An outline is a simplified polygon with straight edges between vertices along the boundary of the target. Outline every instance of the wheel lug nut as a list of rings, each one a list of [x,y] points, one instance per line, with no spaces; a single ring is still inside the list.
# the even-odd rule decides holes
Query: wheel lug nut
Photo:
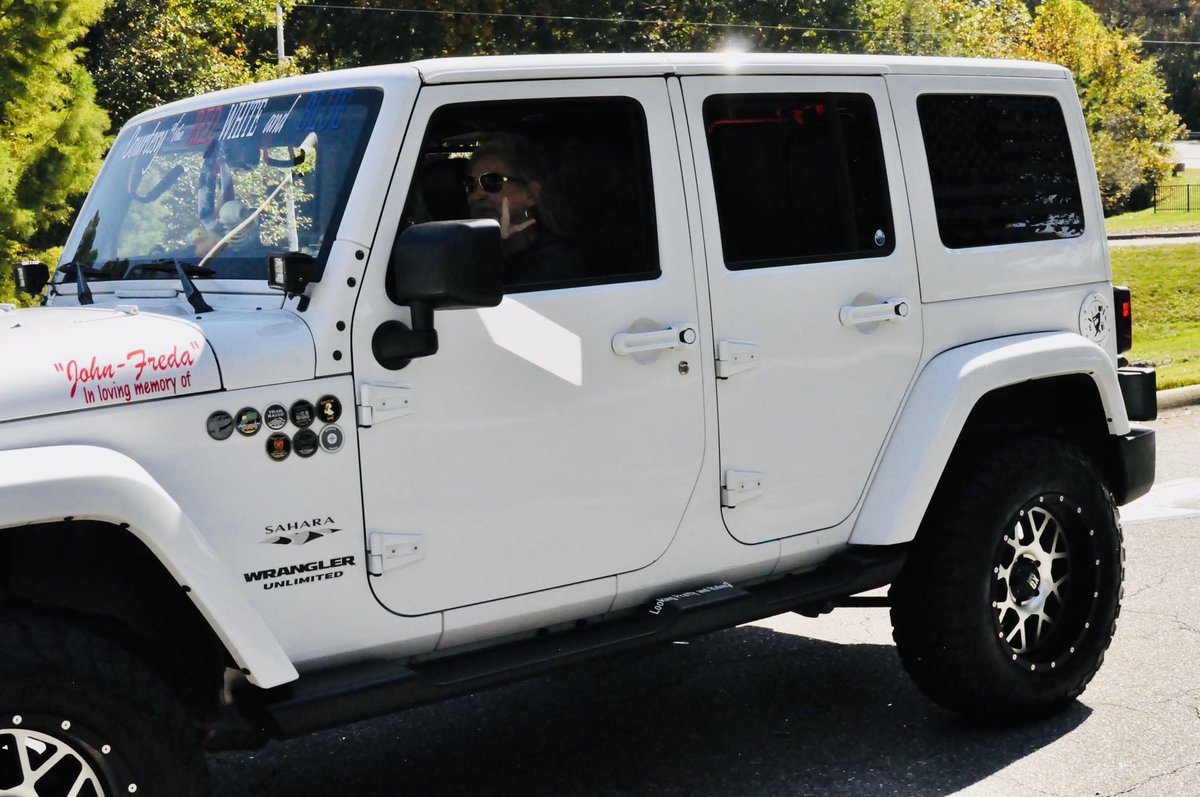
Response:
[[[65,731],[70,729],[71,725],[72,724],[68,721],[64,720],[61,724],[61,728]]]

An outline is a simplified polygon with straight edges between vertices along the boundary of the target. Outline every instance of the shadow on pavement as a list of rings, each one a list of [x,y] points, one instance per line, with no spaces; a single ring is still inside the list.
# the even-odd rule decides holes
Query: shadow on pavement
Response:
[[[215,797],[451,795],[898,795],[941,797],[971,785],[1075,729],[1091,712],[1079,703],[1044,723],[1000,731],[970,726],[932,705],[911,685],[891,646],[834,644],[747,626],[613,658],[495,690],[247,752],[210,757]]]

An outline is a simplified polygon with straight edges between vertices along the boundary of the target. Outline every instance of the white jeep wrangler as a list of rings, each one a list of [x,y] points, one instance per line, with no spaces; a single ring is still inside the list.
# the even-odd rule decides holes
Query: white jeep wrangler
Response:
[[[1020,62],[820,56],[628,55],[446,59],[286,79],[191,99],[141,114],[121,130],[54,271],[31,262],[13,269],[21,288],[46,294],[41,307],[0,312],[0,795],[203,794],[205,750],[259,744],[473,690],[593,656],[791,611],[821,613],[886,584],[899,655],[919,686],[942,706],[993,722],[1040,718],[1077,698],[1100,665],[1118,616],[1124,557],[1116,507],[1148,491],[1154,477],[1154,434],[1129,422],[1154,417],[1154,371],[1117,368],[1131,329],[1128,291],[1113,287],[1091,154],[1072,79],[1060,67]]]

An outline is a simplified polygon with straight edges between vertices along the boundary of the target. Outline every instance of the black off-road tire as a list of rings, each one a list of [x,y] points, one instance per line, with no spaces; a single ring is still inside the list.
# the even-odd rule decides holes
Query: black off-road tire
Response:
[[[173,693],[134,657],[115,643],[70,625],[42,619],[0,619],[0,795],[37,793],[38,797],[65,797],[78,787],[80,797],[204,797],[209,786],[199,731]],[[30,790],[36,777],[37,791]]]
[[[1124,559],[1122,532],[1114,501],[1095,466],[1076,445],[1052,437],[1023,437],[976,447],[951,463],[912,546],[907,563],[890,590],[893,634],[901,660],[919,688],[937,703],[982,722],[1008,724],[1034,720],[1056,713],[1078,697],[1096,673],[1115,631],[1123,591]]]

